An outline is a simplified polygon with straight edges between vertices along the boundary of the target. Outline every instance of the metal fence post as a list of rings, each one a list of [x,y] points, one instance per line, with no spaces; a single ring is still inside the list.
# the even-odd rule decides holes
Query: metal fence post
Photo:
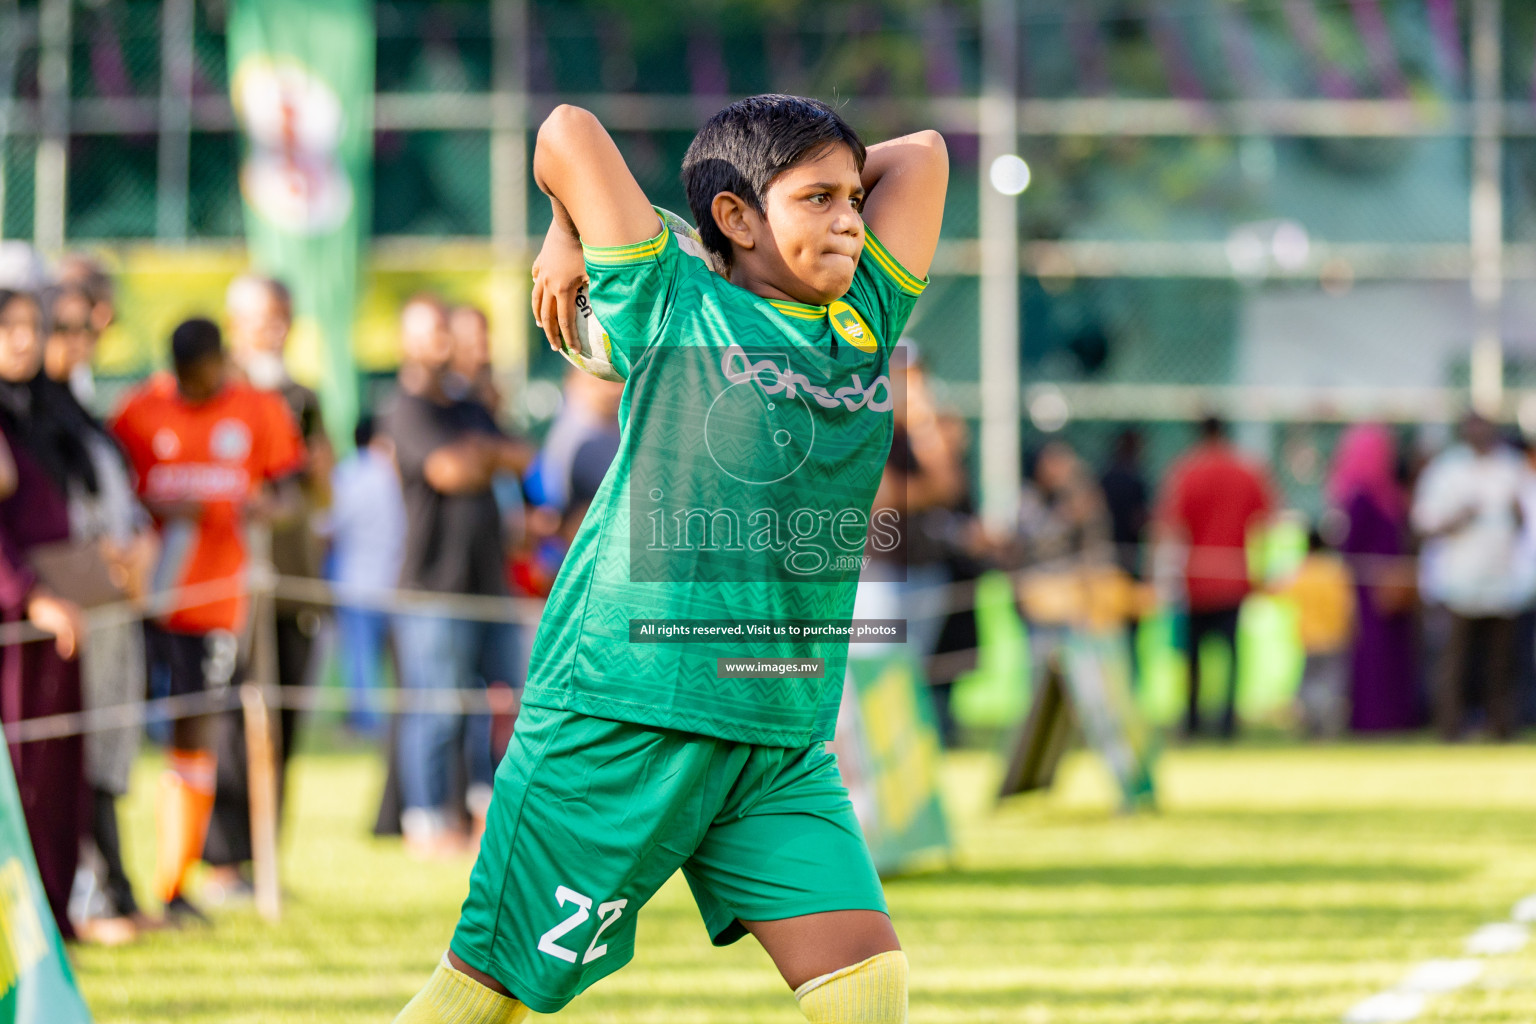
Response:
[[[254,635],[251,680],[239,689],[244,717],[248,764],[247,787],[251,828],[253,879],[256,909],[264,919],[275,922],[282,916],[278,848],[279,789],[278,766],[281,756],[281,733],[272,724],[270,710],[280,706],[276,628],[276,573],[270,557],[271,537],[268,527],[251,529],[251,586]]]
[[[161,76],[158,121],[156,236],[161,242],[184,243],[188,235],[188,204],[190,173],[190,148],[195,0],[164,0],[161,10]]]
[[[981,237],[980,298],[980,453],[982,517],[993,530],[1009,529],[1016,515],[1020,483],[1019,254],[1017,199],[996,189],[990,181],[991,162],[1015,151],[1017,144],[1017,0],[986,0],[982,12],[982,52],[983,82],[980,106],[979,208]]]
[[[1481,414],[1496,419],[1503,409],[1504,376],[1501,313],[1503,294],[1503,207],[1502,198],[1503,114],[1501,74],[1501,0],[1475,0],[1472,13],[1472,65],[1473,113],[1472,176],[1470,205],[1471,285],[1475,311],[1475,330],[1470,366],[1472,406]]]
[[[495,250],[493,340],[500,339],[508,394],[518,397],[525,392],[528,375],[529,348],[527,307],[529,283],[523,266],[528,259],[528,179],[527,168],[528,92],[528,0],[494,0],[492,11],[493,47],[490,166],[491,230]]]
[[[40,10],[39,33],[41,48],[38,76],[41,131],[35,159],[33,240],[37,248],[46,254],[55,255],[63,251],[66,231],[67,189],[66,183],[70,96],[71,0],[43,0]]]

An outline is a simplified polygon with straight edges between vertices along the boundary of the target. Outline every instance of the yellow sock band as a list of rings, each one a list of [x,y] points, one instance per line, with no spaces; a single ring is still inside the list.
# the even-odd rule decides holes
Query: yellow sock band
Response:
[[[503,996],[450,966],[446,955],[427,984],[411,1001],[395,1020],[395,1024],[520,1024],[529,1014],[528,1008],[514,998]]]
[[[811,1024],[908,1024],[908,962],[905,952],[898,950],[883,953],[846,968],[814,979],[799,987],[795,993],[802,1012]]]

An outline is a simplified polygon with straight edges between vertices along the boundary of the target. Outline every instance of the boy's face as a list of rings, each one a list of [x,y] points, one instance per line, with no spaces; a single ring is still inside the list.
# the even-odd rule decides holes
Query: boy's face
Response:
[[[848,292],[864,243],[864,224],[861,214],[864,192],[852,150],[838,143],[815,157],[792,166],[773,179],[765,190],[761,253],[773,277],[782,280],[785,292],[811,305],[825,305]]]

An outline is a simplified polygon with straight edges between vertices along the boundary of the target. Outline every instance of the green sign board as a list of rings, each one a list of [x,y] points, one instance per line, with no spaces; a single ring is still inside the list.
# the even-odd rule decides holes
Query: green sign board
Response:
[[[78,992],[41,885],[9,756],[0,755],[0,1024],[90,1024],[91,1016]]]
[[[927,860],[948,856],[951,844],[940,795],[941,746],[935,716],[921,669],[909,655],[899,651],[870,657],[850,655],[834,750],[878,871],[884,876],[898,873]]]

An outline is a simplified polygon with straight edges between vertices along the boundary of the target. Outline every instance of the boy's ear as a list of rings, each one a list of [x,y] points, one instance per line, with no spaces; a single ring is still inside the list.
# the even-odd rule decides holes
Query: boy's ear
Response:
[[[712,199],[711,213],[719,229],[735,247],[746,250],[755,248],[754,211],[746,201],[736,194],[728,191],[721,191]]]

